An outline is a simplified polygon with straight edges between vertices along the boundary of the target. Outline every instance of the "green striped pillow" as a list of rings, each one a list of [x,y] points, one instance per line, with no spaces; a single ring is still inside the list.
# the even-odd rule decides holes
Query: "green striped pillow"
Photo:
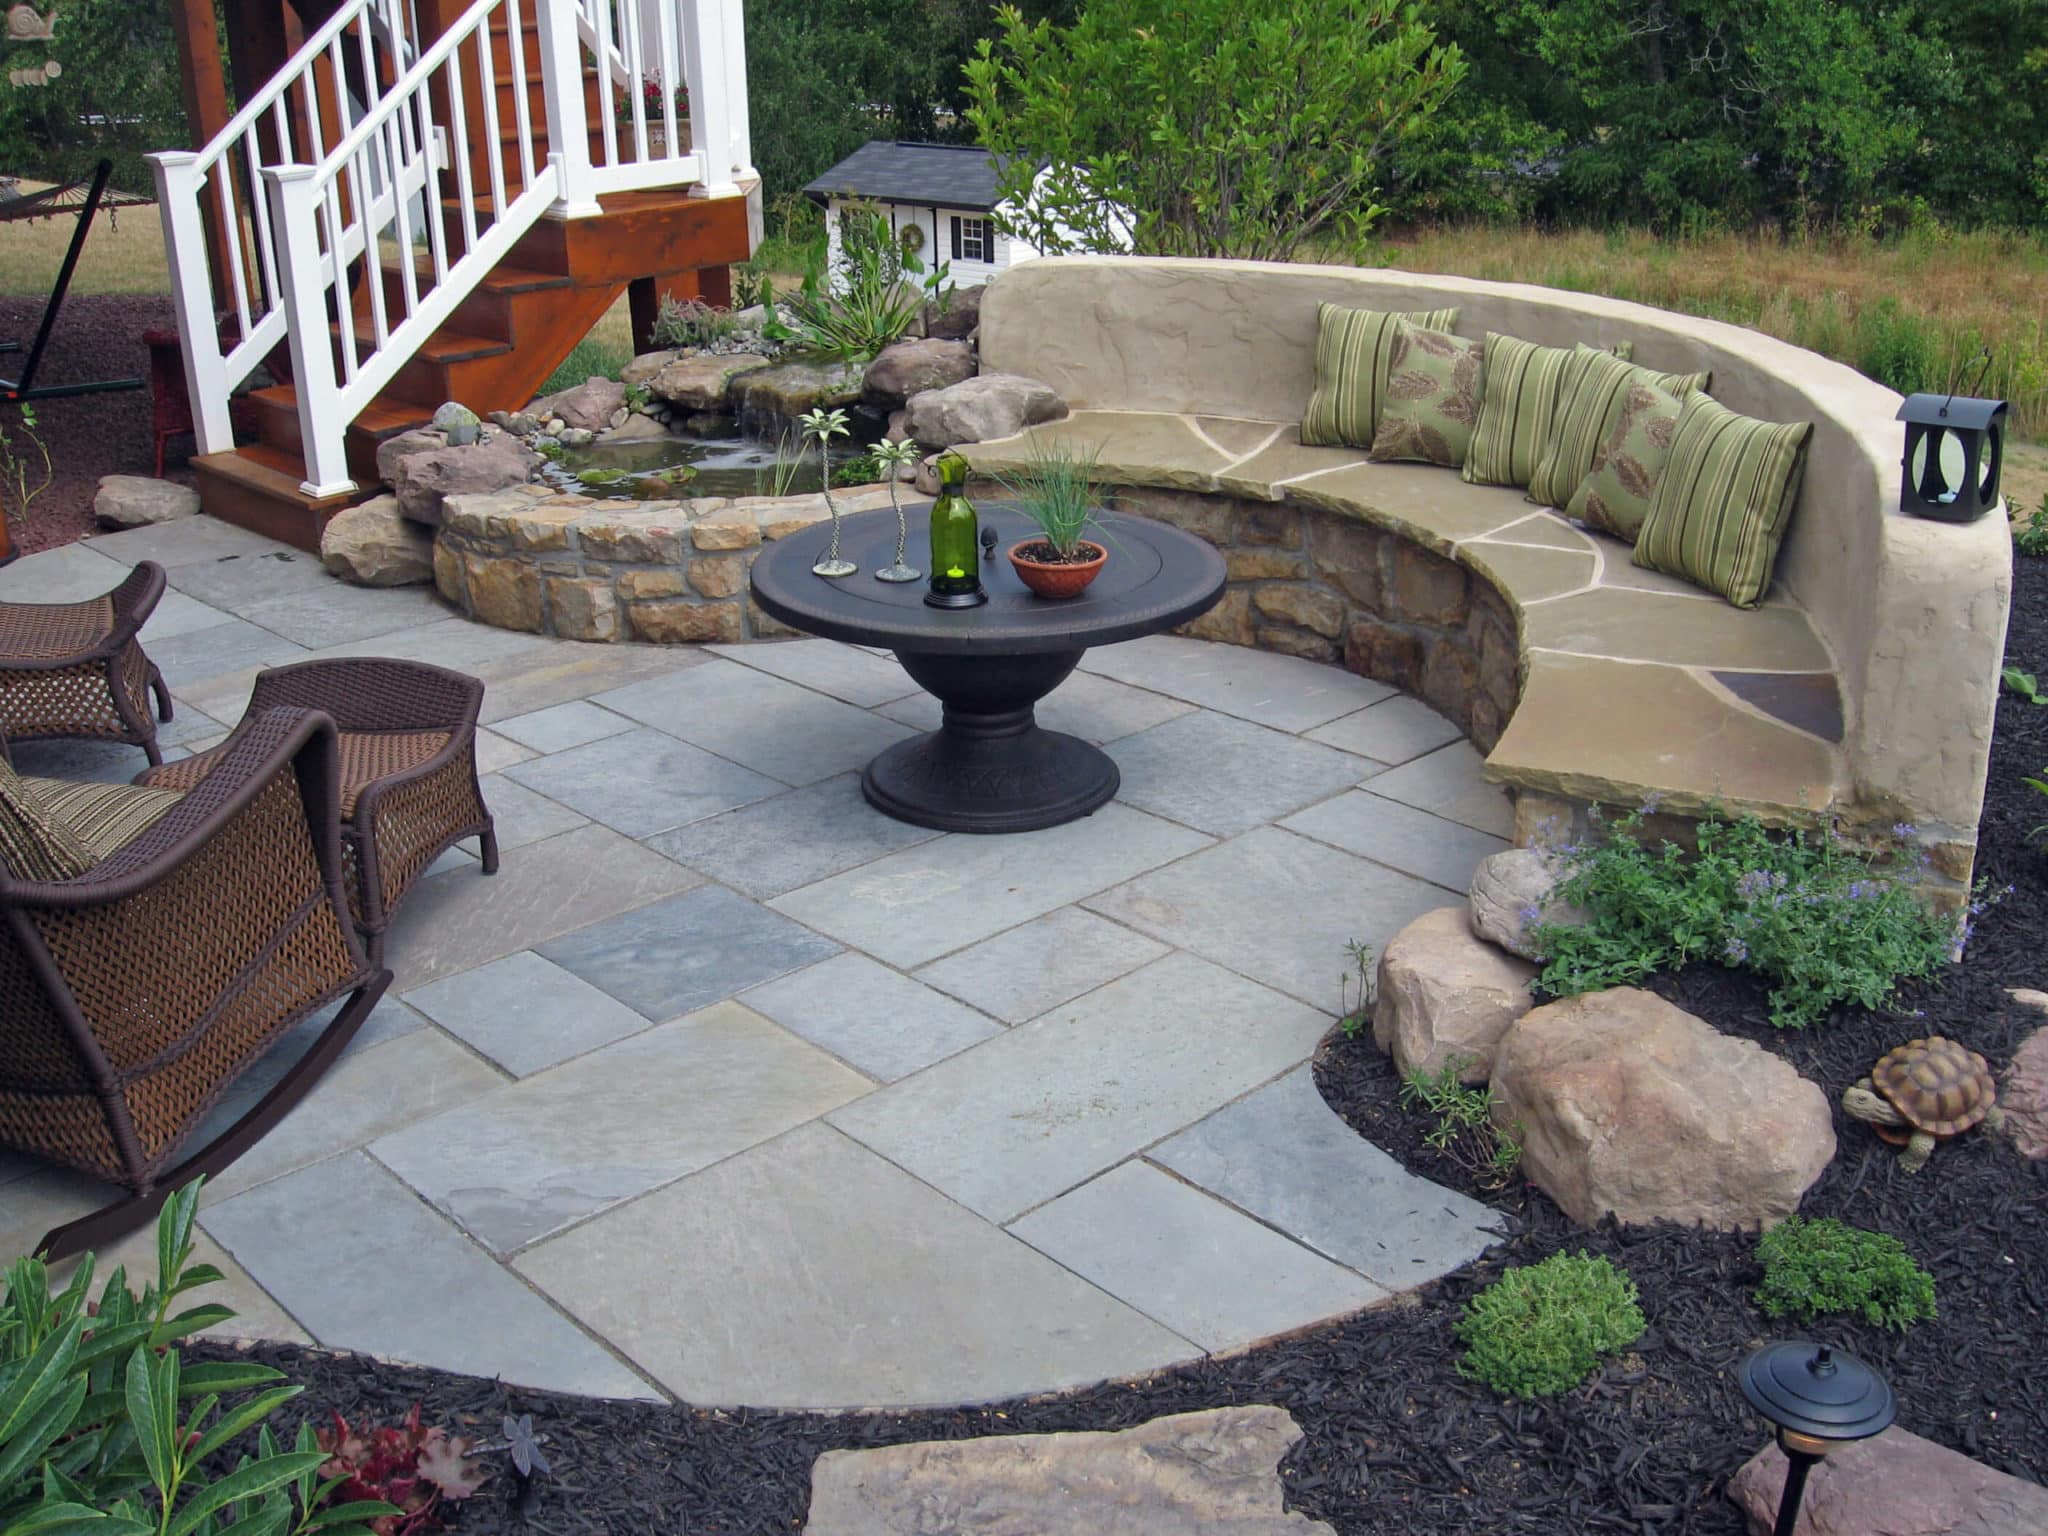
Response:
[[[1635,548],[1634,564],[1684,578],[1721,594],[1737,607],[1756,607],[1767,588],[1798,488],[1812,423],[1776,424],[1743,417],[1701,393],[1688,397],[1679,415],[1670,455]]]
[[[1467,483],[1527,487],[1549,447],[1560,401],[1568,397],[1598,350],[1581,344],[1573,348],[1546,347],[1490,332],[1485,339],[1486,372],[1480,420],[1461,473]],[[1631,356],[1631,344],[1622,342],[1605,354],[1625,360]]]
[[[1527,499],[1542,505],[1563,509],[1593,467],[1599,447],[1606,442],[1620,416],[1629,386],[1635,382],[1649,382],[1681,398],[1708,387],[1711,374],[1658,374],[1596,351],[1588,359],[1584,372],[1570,392],[1562,396],[1548,450],[1531,478]]]
[[[1315,357],[1316,383],[1301,425],[1300,440],[1305,445],[1343,445],[1370,448],[1378,425],[1387,378],[1392,340],[1392,321],[1399,319],[1429,330],[1450,331],[1461,312],[1455,308],[1400,314],[1340,307],[1326,302],[1319,305],[1319,326]]]

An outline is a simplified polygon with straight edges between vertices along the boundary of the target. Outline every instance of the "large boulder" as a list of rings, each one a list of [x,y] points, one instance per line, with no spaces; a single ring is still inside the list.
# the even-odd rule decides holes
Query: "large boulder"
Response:
[[[2032,1032],[2013,1055],[1999,1099],[2006,1121],[2006,1127],[2020,1153],[2030,1158],[2048,1158],[2048,1025]]]
[[[490,431],[476,445],[450,446],[439,432],[418,429],[388,439],[377,447],[377,470],[395,494],[400,512],[411,520],[437,528],[443,520],[445,496],[496,491],[526,483],[543,461],[510,432]]]
[[[678,359],[682,354],[678,347],[652,351],[637,355],[621,369],[620,380],[623,386],[646,385],[660,370]]]
[[[675,358],[644,379],[648,394],[691,412],[723,412],[727,406],[731,383],[742,374],[770,366],[767,358],[746,354],[701,354]]]
[[[1027,427],[1065,416],[1067,408],[1063,400],[1045,383],[1019,375],[985,374],[918,395],[907,401],[906,426],[912,438],[927,449],[940,449],[958,444],[989,441],[1013,436]]]
[[[1464,1060],[1460,1081],[1482,1083],[1491,1076],[1496,1047],[1511,1025],[1535,1005],[1528,984],[1536,968],[1473,936],[1465,908],[1446,905],[1415,920],[1387,943],[1379,962],[1373,1016],[1374,1039],[1402,1072],[1436,1075],[1455,1057]]]
[[[963,340],[971,336],[979,327],[981,303],[986,285],[977,286],[955,290],[943,306],[935,300],[927,301],[922,312],[924,335],[934,338]]]
[[[428,583],[433,580],[433,534],[401,514],[396,496],[387,494],[335,514],[323,528],[320,554],[328,571],[359,586],[388,587]]]
[[[1622,988],[1561,1000],[1529,1011],[1508,1030],[1496,1049],[1492,1082],[1499,1123],[1519,1129],[1523,1172],[1576,1221],[1589,1227],[1611,1212],[1626,1224],[1662,1221],[1727,1229],[1770,1225],[1790,1214],[1836,1152],[1830,1105],[1822,1089],[1755,1043],[1729,1036],[1645,990]]]
[[[963,340],[929,339],[901,340],[883,349],[868,367],[864,377],[864,395],[887,412],[903,407],[910,397],[927,391],[945,388],[975,375],[975,365],[972,350]]]
[[[1578,926],[1587,920],[1584,911],[1555,900],[1553,894],[1563,875],[1558,857],[1535,848],[1513,848],[1489,856],[1477,865],[1469,891],[1470,924],[1474,932],[1514,955],[1541,961],[1529,931],[1541,922]]]
[[[135,528],[193,516],[201,510],[201,498],[196,490],[170,481],[140,476],[113,474],[101,478],[94,502],[95,515],[101,527],[113,529]]]
[[[816,1460],[805,1536],[923,1536],[937,1532],[975,1532],[987,1536],[1169,1536],[1315,1536],[1333,1528],[1284,1508],[1285,1491],[1277,1465],[1302,1434],[1288,1413],[1271,1406],[1242,1406],[1169,1416],[1117,1432],[1073,1432],[906,1444],[873,1449],[828,1451]]]
[[[598,431],[608,426],[612,414],[624,404],[624,384],[619,381],[591,375],[581,384],[536,401],[529,408],[529,413],[542,418],[559,418],[570,427]]]
[[[1895,1426],[1875,1437],[1841,1446],[1812,1470],[1797,1523],[1800,1536],[2039,1536],[2048,1531],[2048,1490],[1990,1467]],[[1743,1510],[1752,1536],[1771,1533],[1787,1470],[1786,1456],[1772,1443],[1746,1462],[1728,1483],[1727,1496]]]
[[[731,381],[729,396],[734,411],[742,415],[756,414],[791,419],[819,408],[830,409],[855,404],[861,397],[864,368],[855,362],[792,361],[746,371]]]

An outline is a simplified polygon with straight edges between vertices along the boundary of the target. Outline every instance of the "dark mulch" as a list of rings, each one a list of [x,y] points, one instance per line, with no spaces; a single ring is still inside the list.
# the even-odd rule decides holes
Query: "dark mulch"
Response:
[[[1749,1239],[1675,1228],[1577,1232],[1540,1193],[1487,1194],[1423,1146],[1419,1121],[1395,1107],[1393,1074],[1368,1042],[1335,1039],[1318,1064],[1323,1091],[1351,1123],[1406,1164],[1493,1202],[1508,1240],[1477,1265],[1402,1303],[1229,1359],[1052,1400],[946,1413],[836,1417],[612,1405],[508,1389],[494,1383],[287,1348],[260,1351],[307,1385],[308,1407],[397,1416],[417,1399],[432,1419],[494,1427],[503,1412],[531,1412],[549,1438],[560,1480],[515,1512],[503,1476],[461,1512],[460,1530],[778,1532],[802,1526],[811,1464],[822,1450],[926,1438],[1127,1426],[1161,1414],[1243,1402],[1276,1402],[1296,1416],[1307,1436],[1284,1465],[1293,1506],[1351,1536],[1588,1532],[1733,1535],[1743,1528],[1721,1487],[1765,1437],[1732,1385],[1730,1370],[1755,1344],[1784,1332],[1748,1304],[1759,1271]],[[2005,1142],[1982,1133],[1941,1146],[1928,1169],[1909,1179],[1864,1127],[1840,1123],[1841,1153],[1808,1198],[1807,1210],[1898,1234],[1937,1278],[1941,1317],[1899,1337],[1856,1323],[1827,1320],[1809,1332],[1874,1362],[1898,1389],[1904,1426],[2026,1479],[2048,1480],[2048,1400],[2040,1342],[2048,1309],[2048,1164],[2025,1164]],[[2008,698],[2001,707],[1979,868],[2014,894],[1982,919],[1967,963],[1903,1002],[1924,1016],[1876,1017],[1853,1010],[1802,1034],[1773,1031],[1756,986],[1707,967],[1658,982],[1671,999],[1789,1059],[1833,1095],[1897,1040],[1936,1029],[1966,1041],[2001,1067],[2038,1017],[2012,1006],[2003,989],[2048,981],[2041,914],[2048,909],[2048,857],[2023,845],[2048,803],[2019,782],[2048,762],[2048,710]],[[1452,1326],[1465,1300],[1508,1266],[1576,1247],[1611,1256],[1637,1279],[1651,1330],[1630,1354],[1578,1391],[1535,1405],[1503,1403],[1456,1375]],[[2048,672],[2048,562],[2021,561],[2010,654],[2028,668]]]
[[[113,473],[148,475],[153,471],[149,392],[142,390],[35,401],[39,435],[49,448],[56,477],[49,490],[32,503],[26,528],[15,527],[16,548],[24,554],[69,543],[94,531],[92,504],[100,477]],[[65,304],[35,382],[39,386],[128,377],[148,377],[148,352],[140,337],[150,328],[176,329],[175,309],[167,296],[72,296]],[[43,313],[43,297],[0,297],[0,339],[21,341],[24,352],[0,354],[0,375],[16,377]],[[192,448],[189,436],[172,442],[166,478],[190,484],[181,456]],[[6,414],[0,422],[12,435],[17,427],[14,407],[0,407]]]

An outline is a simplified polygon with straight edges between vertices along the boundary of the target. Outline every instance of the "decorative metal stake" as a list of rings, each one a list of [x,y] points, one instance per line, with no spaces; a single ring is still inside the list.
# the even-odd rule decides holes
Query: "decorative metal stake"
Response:
[[[899,498],[898,468],[916,462],[920,455],[917,445],[909,440],[892,442],[885,439],[871,445],[871,452],[887,477],[892,507],[898,520],[898,539],[893,564],[875,573],[875,579],[887,583],[907,583],[921,580],[923,572],[905,564],[905,548],[907,540],[907,523]]]
[[[839,435],[848,435],[845,410],[837,409],[827,412],[821,407],[800,417],[799,421],[807,438],[815,439],[819,447],[821,466],[821,488],[831,520],[831,535],[828,550],[812,567],[813,574],[824,578],[837,579],[856,574],[859,567],[842,558],[840,552],[840,515],[831,495],[831,466],[829,456],[829,438]]]

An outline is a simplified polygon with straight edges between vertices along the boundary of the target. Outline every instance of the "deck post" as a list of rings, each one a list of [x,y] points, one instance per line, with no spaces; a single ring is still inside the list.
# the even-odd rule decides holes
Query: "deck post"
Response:
[[[558,180],[558,198],[548,211],[551,216],[576,219],[602,213],[596,194],[589,147],[590,129],[586,107],[576,0],[534,0],[535,23],[540,33],[540,58],[549,145],[548,159],[554,163]],[[609,101],[608,88],[601,99]]]
[[[282,306],[286,313],[300,428],[300,452],[308,474],[300,489],[313,498],[346,495],[357,489],[346,462],[346,432],[351,420],[339,385],[321,264],[327,259],[321,244],[319,222],[322,195],[318,167],[296,164],[263,168],[277,240]],[[347,322],[346,289],[342,289],[343,320]]]
[[[227,402],[231,388],[220,349],[214,272],[207,221],[202,200],[205,177],[195,169],[200,157],[195,151],[161,151],[150,155],[179,330],[187,396],[192,408],[197,449],[201,454],[227,451],[235,447]]]
[[[746,96],[746,69],[741,0],[679,0],[684,16],[685,57],[694,145],[702,160],[703,194],[712,198],[739,194],[740,180],[753,174]]]

